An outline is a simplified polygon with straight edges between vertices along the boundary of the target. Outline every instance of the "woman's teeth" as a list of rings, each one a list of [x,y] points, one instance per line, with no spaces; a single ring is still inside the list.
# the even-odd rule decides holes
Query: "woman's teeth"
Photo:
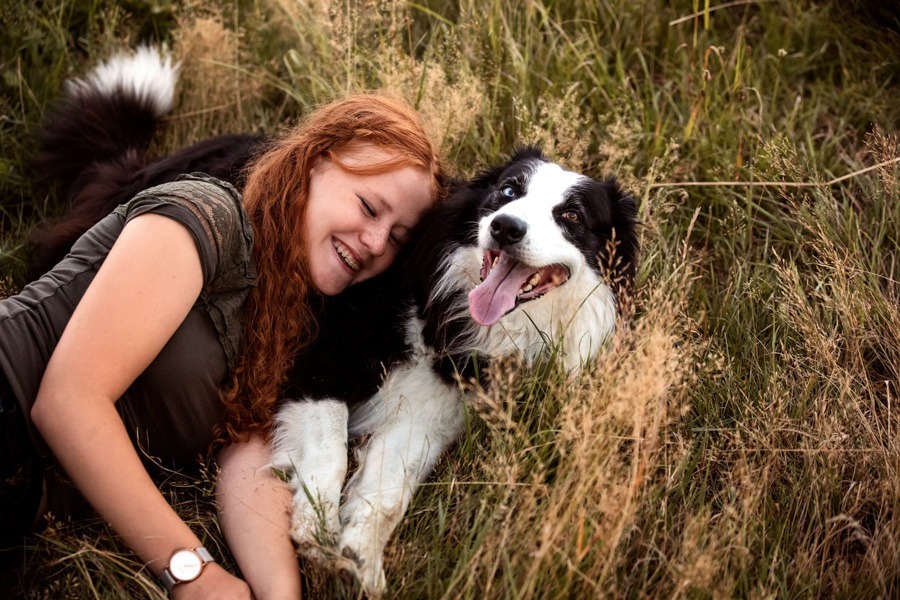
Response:
[[[359,271],[361,268],[361,264],[355,260],[349,249],[337,239],[333,239],[333,245],[345,264],[353,271]]]

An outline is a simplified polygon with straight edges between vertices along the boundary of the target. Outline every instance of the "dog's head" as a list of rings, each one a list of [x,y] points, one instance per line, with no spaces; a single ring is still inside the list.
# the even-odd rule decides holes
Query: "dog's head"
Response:
[[[601,181],[569,171],[550,161],[537,148],[526,148],[516,152],[507,163],[485,172],[473,182],[473,188],[484,190],[477,220],[477,243],[482,259],[479,284],[469,293],[469,306],[473,318],[481,325],[491,326],[520,305],[556,296],[557,306],[561,300],[578,303],[612,275],[629,281],[633,277],[636,249],[635,219],[636,207],[634,199],[625,193],[613,179]]]
[[[454,185],[447,199],[425,215],[396,265],[422,328],[411,340],[437,350],[440,373],[451,378],[456,368],[466,373],[471,356],[500,357],[520,350],[530,359],[544,352],[547,339],[563,340],[566,365],[574,367],[595,354],[614,329],[618,312],[616,280],[628,283],[633,277],[637,246],[635,201],[612,179],[601,181],[566,170],[546,158],[538,148],[523,148],[503,164],[488,169],[470,181]]]

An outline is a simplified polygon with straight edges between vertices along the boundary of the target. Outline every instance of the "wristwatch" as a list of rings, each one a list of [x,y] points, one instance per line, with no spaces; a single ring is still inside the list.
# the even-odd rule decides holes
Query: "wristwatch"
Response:
[[[201,573],[204,566],[208,563],[215,562],[213,557],[204,547],[202,546],[192,549],[181,549],[173,553],[168,565],[159,577],[166,588],[170,593],[175,585],[197,579]]]

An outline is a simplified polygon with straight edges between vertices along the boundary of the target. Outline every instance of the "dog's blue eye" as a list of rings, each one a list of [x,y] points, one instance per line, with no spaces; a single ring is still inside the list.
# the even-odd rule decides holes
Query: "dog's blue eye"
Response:
[[[511,198],[515,197],[515,191],[512,186],[506,185],[500,189],[501,194],[506,197]]]

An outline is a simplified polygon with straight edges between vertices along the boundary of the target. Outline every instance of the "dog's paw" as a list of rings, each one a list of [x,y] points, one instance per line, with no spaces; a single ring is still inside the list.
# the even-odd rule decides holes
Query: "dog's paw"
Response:
[[[334,570],[338,568],[337,562],[340,558],[335,541],[337,534],[324,533],[316,532],[313,536],[306,532],[298,532],[292,527],[291,535],[296,545],[296,553],[318,567],[328,570]]]
[[[305,496],[301,497],[295,496],[292,515],[290,534],[297,547],[299,553],[305,557],[321,564],[330,563],[330,556],[334,556],[340,535],[340,527],[337,507],[328,502],[323,502],[313,505]]]
[[[357,580],[361,587],[364,594],[369,598],[381,598],[385,590],[386,584],[386,579],[383,567],[382,549],[370,538],[366,536],[357,528],[345,529],[342,535],[339,549],[343,560],[340,564],[341,568],[351,573]]]

